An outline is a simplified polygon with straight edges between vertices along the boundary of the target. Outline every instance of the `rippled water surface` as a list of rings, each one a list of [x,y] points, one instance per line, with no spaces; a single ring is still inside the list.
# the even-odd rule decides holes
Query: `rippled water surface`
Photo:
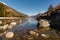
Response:
[[[14,32],[21,31],[33,30],[37,28],[36,25],[37,27],[37,21],[35,19],[31,18],[29,19],[26,21],[24,21],[26,22],[18,25],[17,25],[14,29],[10,30]]]

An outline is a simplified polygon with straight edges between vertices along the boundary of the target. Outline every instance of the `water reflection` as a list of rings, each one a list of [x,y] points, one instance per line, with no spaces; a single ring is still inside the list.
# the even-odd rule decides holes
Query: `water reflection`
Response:
[[[14,35],[15,36],[11,39],[17,39],[14,37],[18,37],[23,39],[25,34],[25,36],[28,35],[28,31],[29,33],[32,29],[33,30],[37,28],[36,25],[37,27],[37,21],[32,18],[29,18],[31,19],[27,19],[29,20],[25,22],[16,26],[16,27],[10,30],[9,30],[4,34],[3,35],[2,39],[3,37],[4,39],[5,40],[5,39],[8,40],[10,39],[6,39],[5,35],[9,32],[12,32]]]
[[[24,23],[17,25],[14,29],[10,30],[14,32],[14,33],[18,31],[19,30],[20,31],[24,31],[28,29],[31,30],[33,30],[37,28],[36,25],[37,27],[37,21],[32,18],[29,18],[28,21],[27,21]]]

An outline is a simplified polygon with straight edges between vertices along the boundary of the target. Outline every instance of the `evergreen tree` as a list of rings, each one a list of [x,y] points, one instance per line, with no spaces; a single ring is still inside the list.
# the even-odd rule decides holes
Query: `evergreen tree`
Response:
[[[54,9],[52,5],[50,5],[48,9],[49,13],[50,12],[54,11]]]

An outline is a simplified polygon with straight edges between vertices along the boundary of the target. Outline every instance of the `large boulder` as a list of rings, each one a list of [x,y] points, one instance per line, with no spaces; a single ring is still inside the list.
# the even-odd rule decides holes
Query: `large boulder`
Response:
[[[51,28],[58,29],[60,30],[60,26],[59,28],[60,24],[60,4],[59,6],[54,8],[54,11],[49,11],[49,10],[46,12],[42,14],[38,17],[35,19],[37,19],[40,24],[40,26],[45,27],[46,27],[50,26]],[[41,20],[42,18],[43,20]],[[45,19],[46,20],[44,20],[44,19]],[[41,22],[39,22],[39,21],[40,21]]]
[[[55,18],[55,23],[56,25],[60,25],[60,10],[57,10],[56,13],[57,14]]]
[[[49,21],[44,19],[40,19],[40,21],[39,22],[41,27],[49,27],[50,25]]]

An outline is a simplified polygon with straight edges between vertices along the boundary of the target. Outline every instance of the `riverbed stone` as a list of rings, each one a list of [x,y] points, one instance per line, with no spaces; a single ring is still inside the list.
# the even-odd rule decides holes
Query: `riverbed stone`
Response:
[[[14,35],[14,33],[12,32],[7,32],[5,36],[7,38],[12,38]]]
[[[47,34],[42,34],[40,35],[44,38],[48,38],[50,36]]]
[[[44,19],[40,19],[40,21],[39,22],[41,27],[49,27],[50,25],[49,21]]]
[[[37,37],[37,36],[40,34],[34,31],[33,31],[28,32],[32,35],[33,35]]]

